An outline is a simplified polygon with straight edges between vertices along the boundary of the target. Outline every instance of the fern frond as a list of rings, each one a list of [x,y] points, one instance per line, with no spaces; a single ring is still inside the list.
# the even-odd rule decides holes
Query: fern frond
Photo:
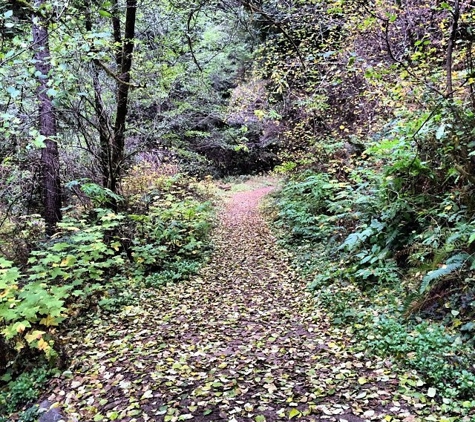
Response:
[[[470,255],[466,253],[460,253],[448,259],[444,265],[437,269],[429,272],[423,279],[420,289],[420,293],[426,292],[430,286],[432,282],[450,274],[459,269],[463,267],[467,261],[469,259]]]

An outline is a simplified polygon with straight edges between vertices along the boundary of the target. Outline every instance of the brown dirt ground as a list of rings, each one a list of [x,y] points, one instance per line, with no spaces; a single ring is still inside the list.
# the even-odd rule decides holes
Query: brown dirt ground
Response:
[[[51,383],[49,400],[61,408],[67,422],[82,421],[223,421],[238,422],[245,421],[268,422],[293,419],[303,421],[418,421],[418,402],[400,392],[398,379],[388,362],[352,354],[347,347],[353,341],[343,332],[329,327],[325,317],[315,310],[311,295],[305,291],[305,284],[294,271],[287,253],[280,249],[258,207],[259,201],[275,187],[250,184],[251,190],[231,193],[221,213],[213,239],[216,248],[209,263],[192,280],[157,290],[143,290],[136,306],[130,306],[117,313],[100,316],[91,321],[92,328],[71,332],[67,338],[69,353],[74,357],[69,373]]]

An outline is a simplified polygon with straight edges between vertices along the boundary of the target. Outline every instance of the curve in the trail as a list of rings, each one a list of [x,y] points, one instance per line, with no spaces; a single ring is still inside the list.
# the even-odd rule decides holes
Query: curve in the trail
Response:
[[[348,341],[343,333],[332,328],[331,336],[324,318],[315,316],[310,295],[290,264],[288,257],[277,245],[258,209],[259,200],[273,188],[268,187],[234,194],[222,210],[214,237],[216,248],[209,264],[192,280],[156,291],[143,291],[138,304],[106,318],[97,318],[85,333],[72,332],[68,338],[74,359],[69,375],[53,381],[49,401],[59,403],[68,421],[254,421],[258,422],[297,419],[301,421],[345,421],[354,422],[368,420],[415,421],[415,410],[397,392],[398,382],[384,361],[366,361],[364,356],[347,353]]]

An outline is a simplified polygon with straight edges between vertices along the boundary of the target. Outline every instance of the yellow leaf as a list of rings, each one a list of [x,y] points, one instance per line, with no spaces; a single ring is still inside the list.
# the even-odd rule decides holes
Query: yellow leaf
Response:
[[[43,331],[36,330],[26,335],[25,336],[26,341],[29,343],[33,342],[32,341],[38,340],[46,333]]]
[[[53,317],[50,315],[48,315],[48,316],[42,319],[41,319],[40,323],[44,325],[49,327],[50,326],[57,326],[58,324],[57,319]]]
[[[76,262],[76,258],[74,256],[70,255],[69,255],[61,261],[60,266],[63,267],[68,267],[72,265]]]
[[[24,342],[20,340],[17,340],[15,346],[15,350],[19,351],[18,352],[22,350],[25,346]]]
[[[38,342],[37,348],[40,350],[46,351],[51,348],[50,347],[50,346],[44,339],[40,338]]]
[[[16,329],[17,333],[21,333],[25,331],[26,327],[27,326],[22,323],[17,323],[16,325]]]
[[[365,377],[362,377],[358,378],[358,383],[361,385],[363,385],[367,383],[368,381]]]

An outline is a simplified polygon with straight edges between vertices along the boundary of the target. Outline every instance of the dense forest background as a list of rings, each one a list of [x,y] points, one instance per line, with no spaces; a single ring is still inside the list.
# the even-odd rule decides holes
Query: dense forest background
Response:
[[[463,413],[474,407],[475,375],[473,364],[475,237],[475,72],[473,55],[475,4],[470,0],[331,0],[246,0],[158,1],[137,0],[85,1],[11,0],[0,4],[0,328],[0,373],[3,386],[0,399],[12,411],[34,397],[36,389],[16,386],[47,375],[51,367],[67,364],[57,333],[87,310],[102,308],[112,310],[133,300],[132,288],[161,285],[186,278],[195,272],[209,249],[214,179],[272,171],[286,179],[268,212],[285,245],[290,247],[319,304],[332,317],[332,323],[346,327],[372,352],[393,357],[424,374],[447,408]]]

